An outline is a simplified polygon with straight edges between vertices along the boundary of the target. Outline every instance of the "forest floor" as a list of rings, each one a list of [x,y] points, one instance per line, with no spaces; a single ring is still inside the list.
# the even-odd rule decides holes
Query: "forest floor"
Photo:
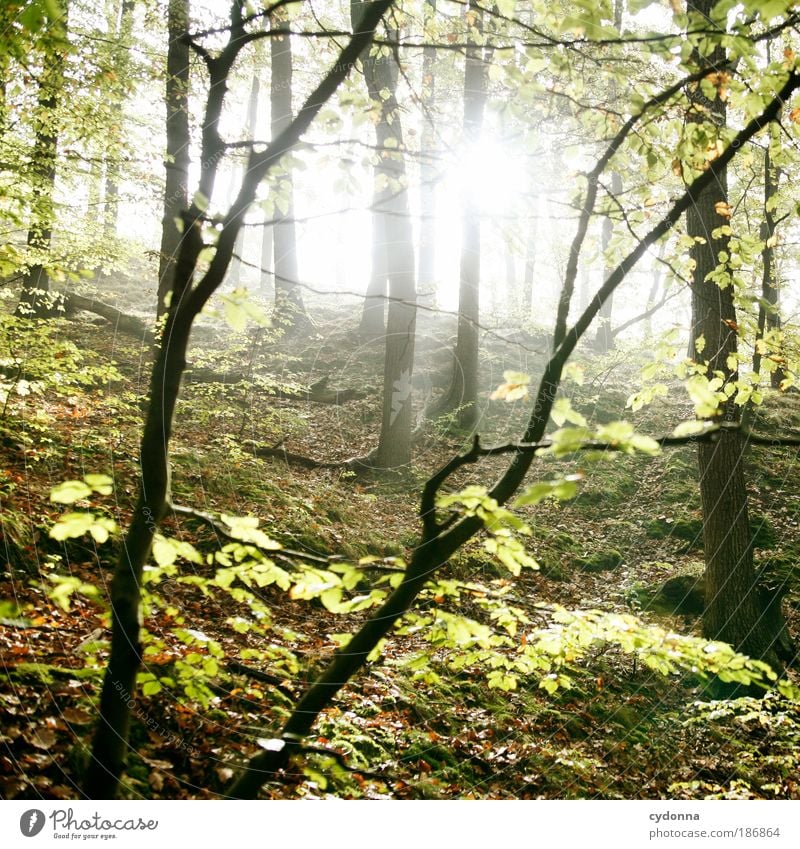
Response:
[[[598,645],[572,666],[572,685],[549,695],[535,677],[508,691],[488,686],[486,676],[467,667],[456,670],[413,620],[386,641],[382,655],[350,682],[315,727],[314,752],[263,790],[268,798],[800,798],[800,705],[777,696],[711,702],[701,680],[690,674],[660,675],[609,645]],[[0,653],[4,675],[0,685],[0,798],[76,798],[85,764],[107,645],[108,621],[103,602],[120,542],[86,537],[57,542],[48,532],[65,509],[49,499],[52,486],[98,472],[114,477],[113,494],[77,504],[126,526],[135,496],[138,442],[148,361],[142,346],[82,317],[41,331],[16,331],[12,347],[31,352],[17,378],[29,382],[4,405],[0,427],[0,499],[4,560],[0,569]],[[365,455],[374,445],[379,421],[380,345],[341,330],[341,317],[332,312],[303,343],[272,345],[243,334],[234,350],[216,350],[212,327],[200,329],[194,362],[225,372],[255,365],[261,379],[229,384],[186,381],[178,411],[173,452],[175,501],[218,514],[259,517],[261,529],[285,546],[318,557],[370,558],[364,572],[383,582],[417,540],[419,491],[423,480],[469,441],[441,420],[425,427],[415,448],[414,466],[388,479],[363,478],[346,469],[310,468],[254,456],[253,446],[276,446],[327,462]],[[673,632],[699,634],[696,580],[702,570],[701,529],[694,451],[687,446],[660,455],[536,461],[534,480],[567,470],[581,478],[577,496],[565,502],[544,501],[523,514],[534,532],[526,545],[541,566],[515,577],[488,557],[479,541],[465,547],[439,576],[451,582],[427,592],[419,610],[427,615],[458,613],[492,625],[484,599],[498,597],[519,612],[504,633],[523,643],[527,634],[550,623],[551,605],[633,614]],[[336,635],[353,630],[367,613],[333,614],[317,599],[306,601],[271,584],[258,589],[271,621],[262,633],[237,630],[235,600],[202,591],[212,567],[178,561],[178,572],[164,577],[144,624],[156,641],[145,672],[161,676],[181,657],[200,656],[211,697],[171,688],[136,696],[125,794],[134,798],[218,798],[259,740],[275,735],[297,697],[337,646]],[[760,448],[747,455],[748,489],[757,562],[790,583],[784,606],[794,638],[800,640],[800,587],[795,566],[800,549],[796,451]],[[601,357],[585,354],[583,383],[566,386],[574,408],[595,424],[630,417],[642,432],[661,435],[692,415],[689,402],[663,399],[632,417],[624,404],[641,366],[625,351]],[[506,369],[535,373],[543,358],[535,336],[516,334],[512,343],[488,339],[482,382],[496,387]],[[419,348],[418,397],[432,397],[446,384],[450,326],[423,328]],[[515,437],[525,418],[525,401],[488,403],[479,430],[486,443]],[[339,406],[276,397],[275,390],[311,385],[327,375],[330,388],[359,388],[366,396]],[[798,395],[769,398],[756,426],[770,429],[800,427]],[[169,517],[164,532],[206,552],[222,544],[210,529],[183,517]],[[490,482],[503,464],[495,458],[463,473],[451,486]],[[662,584],[676,575],[687,576],[679,597],[664,598]],[[175,642],[176,624],[191,634],[188,648]],[[213,640],[223,651],[213,658],[202,647]],[[267,674],[262,682],[234,662]]]

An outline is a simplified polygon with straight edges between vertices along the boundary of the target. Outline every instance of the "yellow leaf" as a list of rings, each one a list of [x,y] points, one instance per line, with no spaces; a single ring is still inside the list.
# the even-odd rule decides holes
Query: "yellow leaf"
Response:
[[[732,215],[732,209],[729,204],[725,201],[718,201],[715,205],[715,210],[717,214],[726,219],[730,219]]]

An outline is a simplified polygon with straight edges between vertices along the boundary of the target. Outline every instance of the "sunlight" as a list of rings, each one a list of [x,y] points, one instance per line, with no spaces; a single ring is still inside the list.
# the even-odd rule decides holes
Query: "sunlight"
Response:
[[[496,139],[482,138],[476,142],[463,147],[455,152],[454,160],[444,181],[449,193],[454,192],[464,203],[471,199],[482,215],[497,215],[505,213],[519,196],[521,171],[523,167],[519,157],[504,144]]]
[[[438,300],[444,309],[457,309],[459,281],[452,269],[458,268],[462,234],[462,215],[466,203],[471,200],[485,224],[493,217],[513,216],[515,207],[523,196],[523,189],[526,185],[524,158],[496,138],[483,138],[475,143],[455,150],[442,182],[438,201],[436,227],[439,238],[437,250],[437,272],[439,283]]]

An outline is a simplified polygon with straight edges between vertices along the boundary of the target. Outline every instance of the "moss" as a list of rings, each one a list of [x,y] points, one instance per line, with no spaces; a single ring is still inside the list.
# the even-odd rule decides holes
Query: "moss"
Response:
[[[688,565],[686,568],[662,581],[646,586],[637,587],[633,592],[641,609],[657,614],[666,615],[680,614],[690,616],[699,616],[703,613],[705,588],[704,579],[704,564],[698,561]]]
[[[608,549],[595,552],[586,556],[575,558],[573,562],[575,566],[584,571],[589,572],[598,572],[614,570],[620,566],[624,560],[620,552],[615,549]]]
[[[773,548],[776,544],[777,540],[775,532],[767,517],[761,514],[751,514],[749,522],[751,541],[754,548],[767,549]]]
[[[703,519],[694,517],[686,518],[674,518],[660,517],[649,522],[646,527],[647,536],[653,539],[663,539],[670,538],[687,542],[691,548],[701,548],[703,541]],[[767,517],[760,514],[754,514],[750,516],[749,524],[751,544],[756,548],[773,548],[776,543],[776,535]]]
[[[702,547],[702,537],[703,523],[701,518],[681,518],[675,519],[660,517],[648,523],[646,527],[647,536],[653,539],[661,539],[672,538],[689,543],[691,547]]]

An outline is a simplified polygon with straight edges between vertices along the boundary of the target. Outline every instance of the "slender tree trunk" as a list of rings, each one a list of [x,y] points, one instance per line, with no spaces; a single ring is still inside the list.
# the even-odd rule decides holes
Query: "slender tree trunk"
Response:
[[[613,293],[601,306],[598,318],[597,332],[594,343],[595,350],[599,353],[606,353],[614,347],[614,336],[611,331],[613,304]],[[607,216],[603,219],[601,239],[601,253],[604,265],[603,280],[613,271],[614,264],[607,259],[606,252],[610,245],[613,233],[613,219]],[[622,178],[618,171],[614,171],[611,175],[611,183],[610,190],[613,197],[618,197],[622,190]],[[621,29],[624,0],[614,0],[614,25],[617,30]],[[618,93],[616,81],[612,78],[609,87],[609,98],[612,104],[616,103]]]
[[[466,187],[462,216],[462,230],[458,322],[452,379],[448,393],[435,410],[440,413],[458,410],[458,425],[465,429],[474,429],[478,420],[478,400],[481,240],[480,210],[474,194]],[[486,70],[482,48],[476,44],[466,49],[464,89],[463,145],[468,146],[477,143],[481,133],[486,96]],[[475,33],[480,33],[482,26],[482,14],[479,7],[471,0],[467,17]]]
[[[436,190],[437,170],[434,164],[434,155],[436,144],[436,135],[434,123],[434,111],[436,92],[436,49],[426,46],[423,50],[422,65],[421,105],[423,113],[420,146],[420,228],[418,270],[418,297],[420,303],[430,306],[436,304]],[[436,0],[425,0],[423,20],[426,25],[436,17]]]
[[[261,241],[260,264],[260,283],[263,295],[265,295],[274,290],[273,257],[273,240],[272,225],[265,222],[262,228]]]
[[[768,145],[764,155],[764,218],[761,229],[761,238],[764,243],[762,251],[762,291],[759,305],[757,339],[760,340],[781,327],[779,304],[779,289],[775,257],[774,243],[776,223],[772,202],[777,193],[781,170],[772,164]],[[770,380],[772,388],[778,388],[785,377],[784,369],[779,366],[771,372]],[[754,351],[753,362],[753,370],[756,374],[760,373],[762,361],[761,350],[757,344]]]
[[[275,300],[276,311],[279,321],[291,332],[298,331],[309,324],[299,283],[299,276],[295,222],[293,177],[288,172],[273,184],[275,193],[282,199],[280,211],[282,218],[272,228],[274,250]],[[269,39],[271,52],[271,122],[272,138],[276,137],[292,122],[292,75],[293,67],[291,37],[287,34],[273,36]],[[289,26],[275,18],[272,22],[272,30],[278,33],[288,32]]]
[[[65,50],[54,37],[44,56],[40,73],[36,112],[34,118],[35,134],[30,166],[32,181],[31,219],[26,240],[30,261],[23,283],[16,314],[35,318],[47,318],[58,314],[50,289],[50,278],[46,266],[51,249],[55,211],[54,204],[58,146],[58,111],[63,91],[66,57]],[[62,18],[53,26],[66,38],[69,8],[67,0],[58,0]]]
[[[611,328],[612,320],[613,296],[607,299],[602,305],[598,317],[598,323],[594,346],[597,353],[606,353],[614,347],[614,336]],[[608,216],[603,219],[601,237],[601,252],[604,268],[603,279],[605,280],[614,268],[614,263],[608,260],[606,253],[610,245],[613,233],[613,220]],[[618,172],[613,172],[611,176],[611,192],[616,197],[622,190],[622,178]]]
[[[390,301],[387,314],[381,430],[377,448],[370,462],[378,468],[393,469],[407,465],[411,458],[412,401],[412,378],[414,361],[416,310],[415,260],[408,198],[401,115],[395,95],[398,72],[395,58],[385,47],[361,58],[370,99],[379,112],[376,127],[376,141],[382,152],[376,171],[384,176],[386,185],[376,198],[376,206],[381,215]],[[351,20],[355,32],[370,3],[351,0]]]
[[[376,187],[373,196],[370,276],[364,300],[359,328],[359,334],[369,338],[377,338],[385,333],[386,296],[388,284],[388,274],[386,213],[381,209],[382,201],[386,193]],[[376,176],[380,173],[379,166],[375,167]]]
[[[122,151],[122,127],[124,120],[124,92],[128,84],[130,60],[131,39],[135,7],[135,0],[122,0],[120,8],[118,26],[114,26],[117,32],[116,63],[115,72],[118,79],[118,90],[113,96],[112,124],[111,129],[114,143],[106,168],[104,223],[104,233],[106,237],[116,236],[119,211],[119,201],[120,159]]]
[[[168,0],[168,38],[167,69],[165,98],[166,104],[166,126],[167,146],[165,162],[165,188],[159,270],[157,315],[161,317],[166,311],[166,296],[172,289],[176,261],[182,237],[178,222],[188,206],[188,174],[190,147],[189,110],[189,91],[190,81],[189,48],[183,39],[188,31],[189,15],[189,0]]]
[[[248,104],[247,118],[245,132],[245,140],[253,141],[258,115],[258,103],[260,84],[258,76],[254,73],[252,78]],[[239,286],[241,277],[241,269],[245,243],[245,229],[243,226],[238,233],[234,253],[229,270],[228,281],[234,287]]]
[[[777,642],[781,637],[775,616],[766,617],[763,595],[756,578],[750,534],[743,464],[743,439],[738,432],[723,432],[716,442],[699,444],[698,453],[706,567],[706,606],[703,618],[703,630],[706,637],[726,641],[740,651],[780,667]],[[723,286],[707,277],[718,268],[717,260],[721,252],[727,256],[729,238],[718,230],[728,219],[719,213],[727,210],[727,178],[723,169],[716,180],[694,196],[694,205],[686,212],[687,234],[697,239],[690,253],[695,266],[692,275],[692,311],[691,346],[696,358],[707,358],[708,374],[722,373],[727,381],[735,381],[738,374],[730,368],[737,350],[736,316],[732,281]],[[692,106],[687,115],[687,123],[702,124],[722,133],[726,123],[726,104],[718,96],[711,102],[705,97],[700,86],[690,88],[689,96]],[[738,421],[739,410],[730,399],[722,407],[719,417],[728,422]],[[717,0],[701,0],[688,4],[689,10],[708,16]],[[725,61],[725,51],[719,48],[705,60],[695,57],[695,62],[705,61],[711,66]],[[698,341],[702,336],[704,343],[700,351]]]
[[[651,286],[647,299],[646,310],[650,310],[656,304],[659,291],[664,280],[664,271],[661,262],[657,262],[653,265]],[[646,319],[646,333],[647,337],[652,337],[653,333],[652,314],[649,314]],[[663,259],[666,248],[666,241],[663,241],[659,249],[658,258]]]
[[[533,303],[533,289],[537,251],[538,205],[528,226],[525,238],[525,257],[523,281],[523,294],[522,301],[524,309],[524,316],[526,320],[531,318]]]

